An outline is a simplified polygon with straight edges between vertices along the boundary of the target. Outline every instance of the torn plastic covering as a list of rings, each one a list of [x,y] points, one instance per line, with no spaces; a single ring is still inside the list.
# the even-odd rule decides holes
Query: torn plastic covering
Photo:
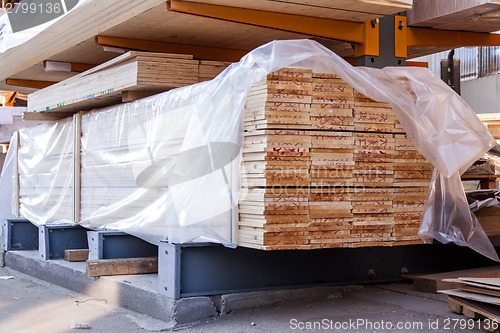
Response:
[[[35,15],[33,19],[38,19],[41,15],[36,16],[38,9],[48,13],[62,11],[64,14],[50,21],[43,24],[37,25],[25,30],[14,32],[7,12],[2,14],[2,9],[0,9],[0,53],[3,53],[10,49],[26,42],[56,22],[65,15],[80,6],[85,2],[90,0],[72,0],[66,3],[67,0],[59,2],[39,2],[25,1],[18,5],[23,6],[18,9],[11,9],[14,11],[19,13],[19,15],[26,14],[26,21],[32,20],[31,15]],[[70,10],[66,9],[71,6]]]
[[[91,113],[82,118],[82,225],[95,229],[104,228],[122,230],[157,244],[161,238],[174,242],[211,241],[231,245],[236,244],[237,214],[242,136],[242,116],[245,98],[251,85],[265,78],[267,74],[285,67],[309,68],[319,73],[336,73],[360,92],[375,100],[390,103],[412,142],[422,155],[436,167],[440,186],[433,185],[426,205],[420,233],[422,237],[454,242],[468,246],[491,258],[497,259],[496,254],[479,224],[475,223],[462,197],[464,192],[459,175],[494,144],[494,140],[472,110],[450,89],[427,69],[417,68],[388,68],[384,69],[354,68],[330,50],[311,40],[273,41],[256,49],[228,68],[212,81],[177,89],[134,102]],[[449,211],[454,206],[453,214],[436,213]],[[109,192],[112,183],[115,188],[114,194]],[[483,243],[479,247],[475,239],[481,239]],[[110,201],[100,201],[108,196]],[[87,189],[95,192],[86,194]]]

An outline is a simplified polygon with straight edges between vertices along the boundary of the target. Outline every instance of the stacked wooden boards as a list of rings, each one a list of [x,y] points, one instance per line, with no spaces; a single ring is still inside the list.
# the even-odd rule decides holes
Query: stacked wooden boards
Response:
[[[63,112],[74,112],[113,105],[122,102],[122,94],[134,92],[142,97],[174,88],[181,87],[212,79],[228,66],[228,63],[212,61],[200,61],[193,59],[192,55],[171,54],[133,51],[125,54],[87,71],[29,95],[28,100],[28,112],[52,111]]]
[[[440,0],[415,0],[412,9],[407,12],[409,26],[430,27],[438,29],[459,30],[483,32],[493,32],[500,29],[500,24],[498,19],[500,7],[498,1],[492,0],[462,0],[458,1]]]
[[[455,279],[448,279],[444,281],[456,284],[457,289],[445,290],[439,292],[448,295],[448,304],[450,309],[456,313],[463,314],[472,319],[483,319],[481,327],[488,331],[495,332],[500,328],[500,278],[495,278],[462,277]]]
[[[417,233],[432,171],[432,167],[414,148],[401,127],[389,105],[371,100],[358,92],[334,74],[317,74],[310,70],[287,68],[268,75],[266,80],[253,86],[245,103],[245,135],[243,157],[243,195],[240,201],[239,245],[266,250],[281,249],[307,249],[337,247],[387,246],[421,243]]]
[[[496,113],[485,113],[483,114],[478,114],[478,116],[484,124],[495,139],[496,140],[500,140],[500,114]]]

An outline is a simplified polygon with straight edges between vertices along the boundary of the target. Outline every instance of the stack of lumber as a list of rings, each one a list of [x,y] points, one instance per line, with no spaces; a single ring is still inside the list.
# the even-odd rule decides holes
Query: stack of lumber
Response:
[[[239,245],[266,250],[283,249],[308,249],[334,247],[388,246],[421,243],[417,233],[432,171],[432,167],[414,148],[399,124],[390,106],[370,99],[355,90],[336,75],[314,73],[310,70],[288,68],[269,74],[265,80],[254,85],[249,92],[244,113],[245,124],[242,181],[245,190],[240,201]]]
[[[500,114],[496,113],[486,113],[484,114],[478,114],[478,116],[484,124],[495,139],[496,140],[500,140]]]
[[[443,280],[449,282],[456,284],[456,289],[444,290],[438,292],[448,295],[448,304],[450,309],[456,313],[463,314],[472,319],[482,319],[483,321],[481,326],[490,331],[498,331],[500,323],[500,278],[460,277],[456,279]]]
[[[228,66],[228,63],[212,61],[200,61],[193,59],[192,55],[173,54],[132,51],[111,60],[103,64],[58,83],[30,94],[28,98],[28,112],[52,111],[63,112],[74,112],[113,105],[122,102],[126,102],[171,89],[185,86],[212,79]]]
[[[19,186],[19,206],[22,216],[41,223],[49,222],[74,222],[74,134],[73,119],[69,119],[56,123],[46,123],[27,129],[19,131],[18,166]]]
[[[457,289],[459,285],[455,282],[458,277],[463,276],[478,278],[500,278],[500,266],[490,266],[484,267],[470,269],[450,271],[441,272],[429,274],[407,274],[402,276],[413,281],[413,288],[418,291],[430,293],[438,293],[439,290],[452,289]]]
[[[144,153],[153,144],[159,142],[160,138],[154,135],[161,132],[165,143],[156,145],[157,149],[169,150],[173,155],[179,150],[182,143],[172,137],[182,138],[185,134],[189,113],[182,115],[174,110],[168,114],[174,117],[176,128],[169,118],[156,118],[154,112],[144,112],[142,108],[136,109],[120,107],[113,107],[106,110],[87,113],[82,116],[81,177],[81,219],[85,220],[105,214],[106,218],[93,221],[96,225],[104,225],[126,220],[132,216],[138,216],[166,194],[167,188],[159,186],[155,188],[141,189],[136,180],[137,175],[133,166],[143,164],[148,165],[148,155]],[[121,124],[114,130],[109,130],[110,124]],[[161,215],[158,209],[156,215]],[[166,218],[163,215],[157,218]]]

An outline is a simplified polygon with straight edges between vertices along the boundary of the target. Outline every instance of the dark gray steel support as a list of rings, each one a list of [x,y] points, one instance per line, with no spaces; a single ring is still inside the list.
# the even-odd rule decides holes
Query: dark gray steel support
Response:
[[[184,297],[214,295],[238,292],[300,287],[315,285],[331,285],[377,283],[396,281],[402,281],[401,274],[425,273],[478,267],[496,264],[469,249],[449,244],[444,246],[440,244],[388,247],[347,248],[299,251],[263,251],[239,247],[235,249],[226,248],[220,245],[206,244],[170,244],[165,242],[159,245],[159,284],[160,292],[171,298],[176,299]]]
[[[87,235],[89,247],[89,260],[104,259],[128,258],[147,257],[157,256],[158,251],[158,247],[134,236],[118,231],[88,231]]]
[[[460,59],[456,58],[453,58],[454,54],[454,50],[449,52],[448,59],[441,59],[441,79],[451,88],[458,94],[461,95],[461,78],[460,63]]]
[[[79,226],[55,225],[45,225],[39,227],[39,256],[41,260],[57,259],[64,258],[64,251],[67,249],[87,249],[88,247],[86,229]]]
[[[5,251],[18,250],[38,250],[38,228],[34,225],[28,220],[24,219],[8,219],[3,221],[2,226],[3,245]]]
[[[181,295],[181,251],[182,253],[181,245],[177,244],[173,244],[165,242],[161,242],[158,251],[158,263],[159,267],[158,274],[159,289],[161,293],[173,299],[180,299]]]
[[[395,57],[395,34],[394,30],[395,26],[395,16],[387,16],[379,19],[380,25],[380,43],[379,47],[380,51],[380,56],[362,56],[356,58],[356,66],[363,66],[375,68],[382,68],[388,66],[406,66],[406,58],[401,58]]]

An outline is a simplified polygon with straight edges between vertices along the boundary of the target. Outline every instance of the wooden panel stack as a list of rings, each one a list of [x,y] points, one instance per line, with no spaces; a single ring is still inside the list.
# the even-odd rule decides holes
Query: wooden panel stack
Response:
[[[239,245],[267,250],[282,249],[309,249],[334,247],[389,246],[421,243],[417,233],[433,168],[415,149],[407,137],[390,106],[367,98],[334,74],[321,74],[302,69],[284,69],[268,75],[266,80],[253,86],[246,102],[245,115],[245,139],[243,157],[243,185],[245,189],[240,204],[240,218]]]
[[[74,198],[74,178],[73,174],[74,166],[73,148],[74,144],[74,132],[73,119],[69,118],[56,124],[44,123],[34,127],[22,130],[19,133],[18,163],[19,185],[19,206],[22,216],[39,223],[50,222],[74,222]]]

